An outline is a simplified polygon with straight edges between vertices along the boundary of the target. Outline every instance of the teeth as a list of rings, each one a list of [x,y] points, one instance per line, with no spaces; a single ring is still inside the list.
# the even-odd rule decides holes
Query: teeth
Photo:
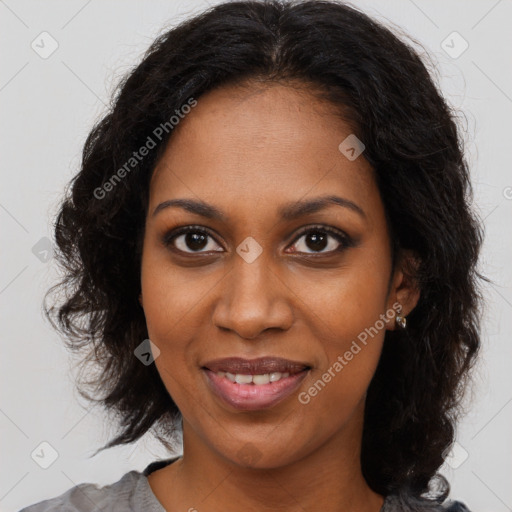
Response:
[[[270,382],[270,378],[269,374],[264,374],[262,375],[256,375],[252,376],[252,382],[257,385],[267,384]]]
[[[224,377],[228,379],[232,382],[235,382],[241,384],[249,384],[260,385],[267,384],[271,382],[276,382],[283,378],[289,377],[289,372],[279,373],[281,372],[275,372],[268,374],[255,375],[239,374],[231,374],[233,373],[219,371],[215,373],[220,377]]]
[[[240,384],[250,384],[252,381],[254,376],[250,375],[236,374],[235,378],[235,382],[236,382]]]

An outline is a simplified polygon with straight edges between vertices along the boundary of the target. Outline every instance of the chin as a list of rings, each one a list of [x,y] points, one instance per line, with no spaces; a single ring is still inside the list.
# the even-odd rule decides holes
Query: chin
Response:
[[[253,469],[272,469],[284,467],[300,459],[297,453],[285,453],[281,448],[269,446],[266,442],[264,448],[260,449],[257,444],[250,441],[242,444],[236,451],[228,453],[224,453],[224,457],[234,464],[242,468]]]

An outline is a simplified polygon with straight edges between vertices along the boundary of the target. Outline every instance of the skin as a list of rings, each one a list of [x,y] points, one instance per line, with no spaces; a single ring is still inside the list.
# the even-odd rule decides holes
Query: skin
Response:
[[[249,84],[245,87],[227,85],[199,97],[197,106],[179,123],[152,177],[142,259],[142,293],[140,299],[146,318],[150,339],[161,351],[155,362],[165,386],[183,415],[184,455],[178,461],[151,474],[148,479],[153,492],[167,510],[228,511],[338,511],[379,512],[385,498],[371,490],[361,473],[360,454],[366,392],[378,363],[386,329],[397,329],[393,319],[306,405],[298,402],[298,394],[308,390],[366,328],[371,326],[398,301],[406,316],[414,307],[420,294],[401,269],[405,255],[392,270],[390,242],[383,204],[370,167],[363,155],[350,162],[337,147],[352,131],[327,102],[315,98],[307,89],[281,84]],[[210,392],[201,365],[208,360],[232,356],[254,358],[271,355],[308,363],[312,368],[296,393],[270,409],[244,412],[230,408]],[[293,220],[282,220],[277,211],[282,205],[333,194],[352,201],[364,211],[364,216],[347,207],[333,205]],[[178,198],[201,199],[225,213],[227,221],[213,220],[174,206],[151,215],[160,202]],[[161,241],[166,233],[185,225],[199,225],[213,232],[202,248],[185,243],[185,235],[174,240],[175,252]],[[354,246],[346,246],[327,233],[325,246],[315,246],[308,234],[297,235],[300,228],[317,224],[340,230],[355,240]],[[248,237],[255,238],[263,252],[249,264],[235,250]],[[251,460],[241,454],[253,453]]]

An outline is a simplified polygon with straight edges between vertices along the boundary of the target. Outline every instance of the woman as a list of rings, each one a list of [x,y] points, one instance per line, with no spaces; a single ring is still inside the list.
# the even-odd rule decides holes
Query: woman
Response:
[[[136,441],[149,429],[172,451],[174,437],[183,432],[183,455],[150,464],[142,473],[133,470],[113,485],[97,488],[87,483],[23,510],[140,510],[359,511],[469,511],[462,502],[448,500],[449,483],[437,472],[452,443],[463,389],[479,348],[479,297],[476,266],[482,239],[481,228],[470,209],[471,187],[459,133],[453,115],[416,52],[386,28],[350,6],[329,1],[221,3],[157,38],[141,63],[121,84],[112,109],[93,129],[84,146],[82,166],[58,215],[55,234],[66,278],[57,287],[69,290],[64,304],[47,308],[48,316],[67,338],[70,349],[82,349],[102,372],[87,397],[98,400],[120,420],[120,433],[102,449]]]

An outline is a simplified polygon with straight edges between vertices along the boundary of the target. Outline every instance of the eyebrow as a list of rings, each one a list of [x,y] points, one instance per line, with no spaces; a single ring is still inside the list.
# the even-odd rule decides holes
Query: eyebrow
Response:
[[[315,213],[331,205],[337,205],[349,209],[358,214],[365,219],[366,215],[362,208],[355,203],[345,198],[333,195],[326,195],[308,200],[298,201],[286,204],[278,209],[279,216],[284,220],[290,221],[305,215]],[[211,219],[226,221],[227,219],[226,215],[217,208],[201,200],[187,199],[173,199],[164,201],[157,206],[153,212],[152,216],[154,217],[163,210],[170,207],[180,207],[191,213],[196,214]]]

